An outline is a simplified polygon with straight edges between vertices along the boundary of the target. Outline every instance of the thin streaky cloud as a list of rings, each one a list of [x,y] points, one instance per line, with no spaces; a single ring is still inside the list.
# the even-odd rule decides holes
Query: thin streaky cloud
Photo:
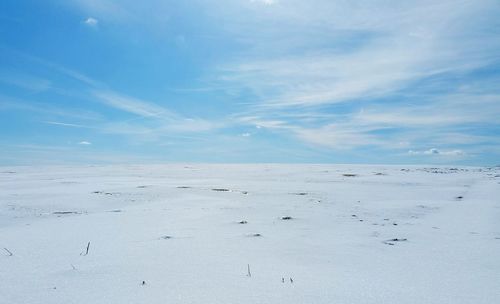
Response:
[[[69,108],[67,107],[63,108],[55,106],[49,103],[44,103],[27,99],[14,98],[0,94],[0,111],[4,111],[9,112],[13,111],[24,112],[29,112],[47,115],[48,116],[56,116],[60,118],[70,118],[82,120],[98,121],[102,119],[102,115],[92,110],[79,108]]]
[[[75,70],[62,65],[42,58],[34,55],[25,53],[25,52],[14,49],[7,48],[7,50],[15,56],[31,62],[35,64],[40,65],[49,69],[57,72],[61,74],[69,77],[95,89],[103,89],[107,87],[104,83],[98,81],[82,73]]]
[[[4,83],[10,85],[16,86],[30,91],[36,92],[40,92],[45,91],[51,88],[52,84],[50,80],[45,79],[28,75],[9,72],[0,72],[0,83]]]
[[[43,121],[43,123],[53,125],[68,127],[83,128],[93,128],[89,126],[79,125],[80,124],[67,123],[51,121]]]
[[[134,114],[145,117],[153,117],[174,118],[178,117],[174,113],[167,109],[151,102],[146,101],[136,98],[124,95],[111,91],[92,91],[93,95],[100,101],[109,106],[120,110]]]

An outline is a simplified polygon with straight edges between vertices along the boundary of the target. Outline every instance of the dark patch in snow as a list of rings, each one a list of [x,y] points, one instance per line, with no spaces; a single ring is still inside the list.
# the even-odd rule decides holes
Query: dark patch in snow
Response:
[[[401,242],[406,241],[408,240],[405,238],[394,238],[387,241],[397,242]]]
[[[4,247],[3,249],[6,251],[8,256],[13,256],[13,254],[8,248]]]
[[[61,215],[76,214],[80,214],[79,212],[75,211],[56,211],[52,213],[56,215]]]
[[[246,236],[251,237],[262,237],[262,234],[258,233],[252,233],[254,234],[249,234]]]
[[[468,170],[467,169],[451,168],[438,168],[432,167],[434,168],[419,168],[415,170],[420,171],[421,171],[429,173],[440,174],[446,174],[464,172],[468,172]]]
[[[98,194],[109,195],[109,196],[114,195],[119,195],[122,193],[116,192],[112,193],[110,192],[96,191],[91,192],[94,194]]]
[[[299,192],[297,193],[293,193],[291,194],[302,196],[308,195],[308,193],[306,192]]]
[[[161,236],[160,239],[166,240],[174,238],[172,236],[166,235],[165,236]]]
[[[349,174],[341,174],[345,177],[356,177],[357,175],[358,174],[353,174],[347,173]]]
[[[404,242],[408,240],[405,238],[395,238],[391,239],[381,242],[387,245],[396,245],[393,243],[398,242]]]
[[[294,219],[290,216],[285,216],[281,217],[281,220],[290,220]]]
[[[189,189],[192,187],[188,186],[179,186],[175,188],[182,189]]]
[[[231,190],[224,188],[214,188],[210,190],[220,192],[227,192]]]
[[[239,224],[245,224],[249,223],[245,220],[242,220],[237,223]]]

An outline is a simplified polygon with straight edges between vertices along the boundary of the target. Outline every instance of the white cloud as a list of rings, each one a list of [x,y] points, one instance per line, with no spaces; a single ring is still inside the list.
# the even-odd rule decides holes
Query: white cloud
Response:
[[[241,136],[244,137],[249,137],[252,135],[249,133],[242,133]]]
[[[425,155],[430,156],[428,155],[439,156],[437,155],[444,156],[465,156],[466,154],[464,151],[460,150],[449,150],[447,151],[439,150],[435,148],[431,148],[431,149],[423,151],[416,151],[410,150],[409,149],[408,154],[413,155]]]
[[[77,144],[81,145],[90,145],[93,143],[86,141],[82,141]]]
[[[87,25],[91,27],[97,27],[99,22],[98,20],[92,17],[89,17],[83,22]]]

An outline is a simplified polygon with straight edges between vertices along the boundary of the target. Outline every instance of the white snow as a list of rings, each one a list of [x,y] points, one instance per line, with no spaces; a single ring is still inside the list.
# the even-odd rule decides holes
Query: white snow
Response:
[[[332,165],[188,165],[0,167],[0,303],[288,303],[476,303],[500,303],[500,170],[496,168],[468,168]]]

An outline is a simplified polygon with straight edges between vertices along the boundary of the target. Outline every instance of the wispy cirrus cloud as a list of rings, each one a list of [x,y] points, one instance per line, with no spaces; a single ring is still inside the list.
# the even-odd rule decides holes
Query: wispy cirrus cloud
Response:
[[[224,127],[227,124],[221,121],[215,122],[204,119],[187,117],[179,114],[167,108],[152,102],[143,100],[114,92],[109,91],[93,91],[93,95],[101,102],[113,108],[136,115],[148,120],[148,122],[134,123],[133,119],[128,121],[108,123],[105,129],[109,132],[115,132],[123,133],[124,130],[128,130],[133,134],[138,132],[143,134],[147,133],[160,135],[163,133],[204,132]]]
[[[471,145],[480,146],[490,144],[500,144],[498,137],[493,133],[482,134],[477,132],[479,126],[485,126],[500,129],[500,124],[497,119],[500,114],[500,94],[472,95],[468,92],[435,97],[431,100],[421,104],[367,104],[366,108],[341,114],[330,113],[316,114],[285,111],[275,114],[271,111],[255,111],[253,116],[243,116],[233,118],[241,123],[267,129],[274,132],[287,134],[311,145],[335,150],[362,149],[366,147],[389,151],[396,151],[415,147],[436,146],[451,149],[458,146],[470,149]]]
[[[42,123],[55,126],[77,128],[91,129],[102,134],[113,134],[127,137],[132,141],[146,141],[161,142],[164,138],[189,133],[208,132],[226,127],[227,122],[221,121],[213,121],[201,118],[182,115],[159,103],[138,98],[110,89],[107,84],[74,69],[37,57],[16,52],[15,55],[41,67],[57,73],[64,78],[70,79],[79,83],[76,88],[67,87],[62,90],[56,87],[50,87],[50,92],[64,98],[77,98],[88,106],[98,104],[117,111],[135,116],[131,118],[116,118],[78,108],[73,109],[31,100],[21,100],[7,96],[0,95],[0,110],[38,113],[46,115],[45,119]],[[86,123],[88,119],[93,120],[91,124]]]
[[[149,102],[128,96],[123,95],[112,91],[105,91],[95,90],[91,93],[99,100],[107,105],[120,110],[134,114],[146,117],[156,117],[160,116],[167,117],[174,117],[175,115],[169,110],[165,108]]]
[[[216,80],[229,85],[253,93],[252,115],[238,117],[241,122],[260,126],[295,137],[306,143],[336,150],[369,147],[390,151],[433,145],[447,147],[495,142],[495,134],[478,134],[478,124],[487,129],[498,128],[497,118],[500,113],[500,94],[495,83],[500,79],[492,72],[479,88],[470,87],[470,75],[482,70],[500,66],[498,52],[500,41],[492,36],[491,27],[500,25],[493,12],[500,12],[500,6],[491,1],[440,1],[406,2],[396,4],[368,2],[359,3],[332,1],[314,1],[306,5],[297,1],[289,1],[270,11],[251,10],[250,17],[235,22],[241,31],[229,30],[250,48],[241,56],[219,66]],[[272,26],[258,30],[257,23]],[[300,33],[299,40],[291,38],[292,33]],[[297,112],[307,112],[306,117],[299,117]]]
[[[314,12],[295,1],[291,1],[282,11],[259,17],[255,22],[267,21],[281,24],[279,28],[284,34],[288,33],[288,25],[302,33],[314,29],[312,38],[302,36],[303,51],[297,53],[286,51],[285,55],[280,53],[288,48],[288,41],[278,40],[281,44],[270,40],[281,33],[263,30],[258,31],[248,38],[250,42],[259,45],[257,54],[251,52],[240,60],[221,66],[219,80],[251,89],[255,94],[259,104],[274,106],[314,106],[387,96],[423,79],[446,73],[463,73],[486,66],[499,59],[495,52],[500,46],[500,42],[495,40],[477,47],[477,30],[486,30],[487,23],[471,23],[476,14],[496,6],[485,2],[464,1],[422,2],[417,4],[409,2],[395,7],[383,4],[362,4],[317,1]],[[353,41],[351,46],[340,49],[328,44],[308,49],[308,44],[314,45],[318,37],[323,37],[327,40],[346,39]],[[272,49],[266,50],[262,44],[269,41]],[[252,27],[251,20],[242,26]],[[303,17],[298,12],[305,12]]]

